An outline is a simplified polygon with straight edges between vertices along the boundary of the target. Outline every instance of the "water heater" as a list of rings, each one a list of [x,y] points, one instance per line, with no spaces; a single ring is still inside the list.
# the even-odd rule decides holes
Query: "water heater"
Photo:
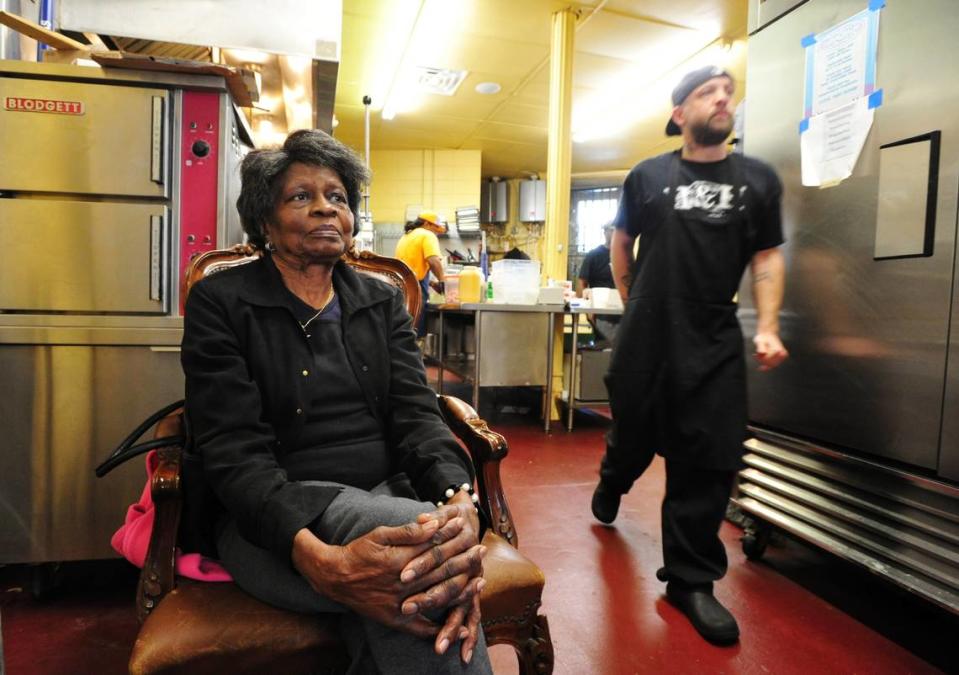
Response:
[[[499,179],[490,179],[482,182],[481,191],[480,223],[506,223],[509,219],[509,192],[507,182]]]
[[[546,182],[540,179],[524,180],[519,183],[519,221],[524,222],[544,222],[546,218]]]

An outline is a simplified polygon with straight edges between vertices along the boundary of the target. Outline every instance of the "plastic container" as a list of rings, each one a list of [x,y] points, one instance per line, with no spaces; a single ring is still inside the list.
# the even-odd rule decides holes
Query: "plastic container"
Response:
[[[444,298],[444,303],[460,303],[460,278],[459,274],[452,274],[447,272],[444,277],[444,285],[445,289]]]
[[[504,259],[492,263],[491,279],[495,289],[494,302],[506,304],[535,304],[538,297],[540,285],[539,261],[529,260],[518,260]]]
[[[484,286],[482,274],[478,268],[474,267],[466,267],[460,272],[459,279],[459,303],[478,303],[482,301]]]

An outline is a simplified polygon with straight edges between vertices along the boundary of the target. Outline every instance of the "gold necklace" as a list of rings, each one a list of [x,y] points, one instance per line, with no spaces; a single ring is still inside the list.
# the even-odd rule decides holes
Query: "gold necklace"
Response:
[[[311,335],[306,333],[308,325],[320,316],[333,299],[334,295],[334,289],[332,283],[329,290],[329,291],[325,300],[317,312],[309,319],[305,323],[298,322],[307,338],[311,338]]]

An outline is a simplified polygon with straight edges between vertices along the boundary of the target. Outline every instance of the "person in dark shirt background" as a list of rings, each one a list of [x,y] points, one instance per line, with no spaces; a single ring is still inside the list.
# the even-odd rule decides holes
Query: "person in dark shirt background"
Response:
[[[613,223],[609,223],[603,226],[603,230],[605,239],[604,243],[588,252],[583,260],[577,279],[577,293],[580,297],[584,297],[584,291],[589,288],[615,288],[610,262],[610,242],[614,227]],[[591,315],[590,319],[598,338],[613,343],[620,317],[616,316]]]

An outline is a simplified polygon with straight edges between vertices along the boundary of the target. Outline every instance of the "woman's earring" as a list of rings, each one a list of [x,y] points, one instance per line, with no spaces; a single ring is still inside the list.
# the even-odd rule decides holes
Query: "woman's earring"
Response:
[[[271,252],[275,252],[276,248],[272,241],[267,240],[265,246],[266,250]]]

